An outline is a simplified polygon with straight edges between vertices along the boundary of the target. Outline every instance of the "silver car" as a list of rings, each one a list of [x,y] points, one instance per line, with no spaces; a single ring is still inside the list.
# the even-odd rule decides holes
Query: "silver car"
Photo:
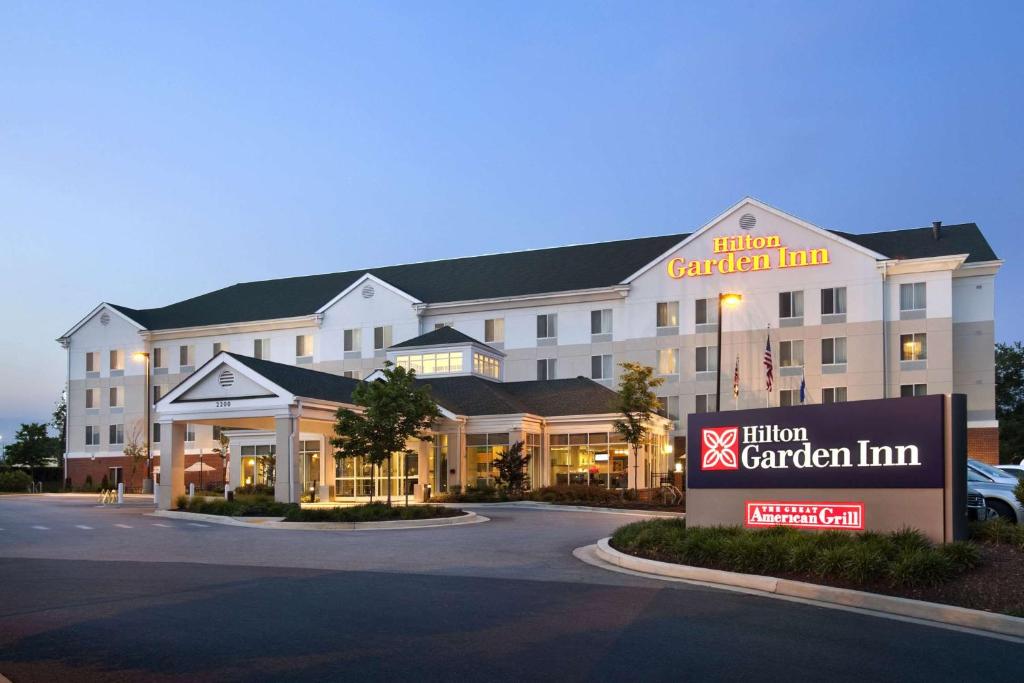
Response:
[[[1011,479],[1013,483],[1008,483],[1004,480],[999,482],[994,481],[980,472],[977,468],[970,466],[976,461],[968,461],[967,480],[968,489],[984,496],[987,506],[993,510],[1001,517],[1011,522],[1024,524],[1024,508],[1016,498],[1014,491],[1016,484],[1016,478]]]

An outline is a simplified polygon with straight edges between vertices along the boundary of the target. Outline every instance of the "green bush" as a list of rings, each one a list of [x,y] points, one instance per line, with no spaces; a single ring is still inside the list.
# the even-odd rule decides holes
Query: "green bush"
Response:
[[[32,477],[26,472],[19,470],[12,470],[0,473],[0,491],[7,492],[27,492],[31,487],[33,483]]]
[[[193,513],[232,516],[283,517],[292,509],[297,509],[299,505],[292,503],[281,503],[265,496],[236,497],[232,502],[222,498],[212,498],[190,497],[182,495],[176,499],[177,509]]]
[[[971,536],[973,540],[990,543],[1014,545],[1024,551],[1024,526],[1012,523],[1002,518],[996,518],[983,522],[976,522],[971,524]]]
[[[855,534],[839,531],[815,533],[780,527],[752,530],[739,527],[687,527],[683,520],[663,519],[635,523],[619,528],[612,537],[611,545],[623,552],[658,560],[756,574],[790,573],[843,581],[859,586],[884,584],[903,587],[929,586],[946,581],[979,565],[982,558],[977,546],[969,543],[954,543],[934,547],[919,531],[904,529],[889,534],[873,533]]]
[[[396,506],[390,507],[380,501],[351,507],[305,509],[295,506],[285,514],[285,520],[291,522],[364,522],[425,519],[452,517],[464,514],[462,510],[438,506],[424,505]]]
[[[1024,477],[1018,481],[1018,482],[1014,490],[1014,494],[1021,506],[1024,506]]]
[[[623,493],[617,490],[611,490],[598,486],[576,485],[554,485],[540,488],[530,494],[530,498],[536,501],[556,503],[612,504],[620,503],[625,499]]]

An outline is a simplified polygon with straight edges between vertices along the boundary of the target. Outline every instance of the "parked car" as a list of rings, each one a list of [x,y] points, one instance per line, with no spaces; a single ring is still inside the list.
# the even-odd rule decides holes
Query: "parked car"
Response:
[[[1001,517],[1011,522],[1024,524],[1024,508],[1016,498],[1014,491],[1016,484],[1015,477],[1012,483],[1001,483],[993,482],[972,468],[968,467],[967,478],[969,491],[974,491],[981,494],[984,498],[987,506],[993,510]]]
[[[969,488],[967,492],[967,516],[970,521],[985,521],[998,515],[992,508],[988,507],[987,503],[983,495],[979,491]]]
[[[1024,464],[1012,464],[1008,465],[1000,465],[996,467],[1001,470],[1014,476],[1019,480],[1024,479]]]
[[[1008,484],[1015,487],[1018,482],[1018,478],[1014,475],[1004,471],[994,466],[972,459],[968,459],[968,470],[969,474],[972,472],[979,476],[981,481],[988,481],[992,483],[997,483]]]

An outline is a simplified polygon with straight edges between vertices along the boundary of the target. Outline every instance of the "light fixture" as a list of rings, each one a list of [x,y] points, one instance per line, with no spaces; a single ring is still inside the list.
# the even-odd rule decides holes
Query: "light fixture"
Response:
[[[134,352],[132,355],[133,360],[137,362],[145,362],[149,358],[149,354],[145,352]]]
[[[724,293],[719,295],[723,304],[728,307],[733,307],[739,304],[742,300],[742,295],[738,293]]]
[[[676,462],[674,466],[674,471],[677,473],[682,473],[683,469],[683,467],[682,462]]]

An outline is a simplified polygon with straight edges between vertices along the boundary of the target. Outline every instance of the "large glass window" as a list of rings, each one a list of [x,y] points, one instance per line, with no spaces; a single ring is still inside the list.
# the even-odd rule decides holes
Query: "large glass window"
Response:
[[[509,433],[492,433],[488,434],[466,434],[466,450],[467,480],[476,487],[493,486],[496,478],[496,472],[493,465],[494,456],[499,451],[507,450],[509,443]]]
[[[253,486],[257,485],[273,487],[276,473],[275,445],[244,445],[240,447],[241,455],[241,481],[244,486]]]
[[[551,481],[555,484],[576,484],[598,486],[616,489],[626,488],[628,484],[628,448],[618,433],[596,433],[550,435]]]
[[[320,465],[321,449],[319,440],[300,440],[300,464],[302,487],[302,496],[316,497],[316,488],[319,484],[320,474]]]
[[[473,360],[474,372],[478,374],[496,379],[500,377],[500,364],[498,360],[486,355],[478,353],[473,353]]]
[[[914,361],[927,359],[927,335],[922,333],[901,335],[900,339],[901,361]]]
[[[906,283],[900,285],[900,311],[922,310],[926,309],[926,283],[922,282],[916,283]]]
[[[671,302],[658,302],[656,306],[656,321],[657,327],[662,328],[678,327],[679,323],[679,305],[676,300]]]
[[[427,480],[433,488],[433,493],[442,493],[448,491],[448,434],[436,434],[428,458],[428,475]]]
[[[657,373],[660,375],[677,375],[679,371],[679,349],[675,348],[665,348],[657,350]]]
[[[464,353],[460,352],[447,352],[420,354],[414,354],[397,356],[395,360],[396,365],[415,371],[418,375],[428,375],[458,373],[463,372],[463,365]]]

